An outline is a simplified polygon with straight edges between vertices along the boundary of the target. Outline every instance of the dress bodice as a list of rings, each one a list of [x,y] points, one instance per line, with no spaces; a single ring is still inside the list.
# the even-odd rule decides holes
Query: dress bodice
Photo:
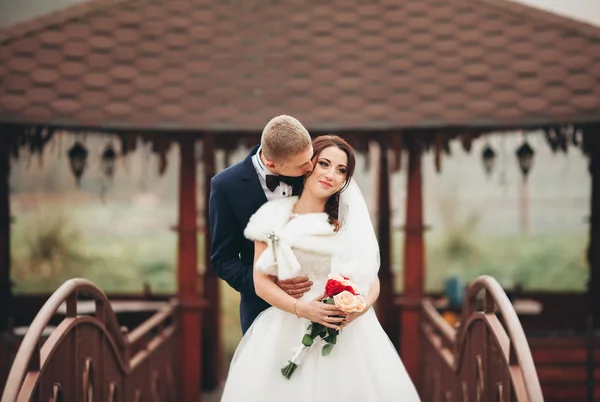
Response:
[[[313,281],[327,281],[330,272],[331,260],[331,256],[322,255],[298,249],[294,249],[293,251],[301,266],[300,276],[306,276]]]
[[[304,295],[303,299],[315,298],[324,292],[325,285],[331,270],[331,256],[318,254],[313,252],[296,249],[292,249],[301,267],[300,272],[298,276],[307,276],[313,283],[311,290]]]

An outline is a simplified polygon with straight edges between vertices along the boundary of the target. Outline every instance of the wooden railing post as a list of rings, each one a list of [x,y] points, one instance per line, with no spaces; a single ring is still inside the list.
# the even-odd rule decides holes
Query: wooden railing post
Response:
[[[421,162],[422,146],[419,140],[414,137],[407,141],[408,149],[407,196],[405,223],[403,274],[404,278],[401,307],[400,349],[402,359],[411,378],[415,384],[420,384],[419,378],[420,354],[420,326],[421,302],[423,297],[425,269],[424,242],[423,234],[424,230],[423,219],[422,188]]]
[[[181,345],[179,319],[179,303],[176,299],[166,303],[148,319],[128,333],[118,326],[118,321],[112,306],[102,290],[86,279],[75,278],[67,281],[53,293],[36,315],[22,341],[13,363],[1,398],[1,402],[30,401],[89,401],[93,400],[124,401],[185,401],[180,397],[182,388],[178,383],[181,376],[173,370],[179,360],[178,349]],[[77,313],[78,295],[91,296],[96,306],[96,310]],[[56,317],[59,310],[59,315],[67,314],[49,335],[45,334],[51,320]],[[194,390],[199,390],[196,381]],[[134,350],[132,357],[127,353]]]
[[[203,342],[202,346],[204,359],[203,360],[203,388],[207,390],[212,390],[218,387],[220,381],[221,353],[220,308],[220,281],[216,273],[210,266],[210,252],[211,242],[210,231],[208,230],[209,212],[210,182],[215,173],[214,142],[214,134],[206,132],[203,136],[204,187],[204,219],[206,231],[204,229],[204,261],[205,269],[203,277],[203,295],[209,304],[204,315],[203,338]]]
[[[193,135],[187,134],[180,137],[179,143],[181,159],[180,164],[179,199],[177,281],[177,291],[181,306],[181,337],[180,350],[183,402],[198,402],[201,394],[199,385],[201,377],[201,305],[197,285],[197,209],[196,194],[197,190],[196,179],[195,143]]]
[[[424,402],[451,401],[498,401],[543,402],[543,396],[530,348],[514,308],[502,288],[494,278],[482,275],[470,284],[463,306],[463,315],[458,330],[454,328],[442,318],[430,300],[423,300],[422,305],[422,319],[420,327],[422,334],[422,349],[423,371],[420,396]],[[481,311],[476,301],[481,291],[485,291],[485,305]]]

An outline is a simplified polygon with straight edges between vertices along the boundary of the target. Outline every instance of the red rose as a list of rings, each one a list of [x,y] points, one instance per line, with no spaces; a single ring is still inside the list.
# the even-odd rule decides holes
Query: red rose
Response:
[[[354,295],[356,295],[356,293],[353,287],[349,286],[344,286],[343,289],[344,290],[349,292]]]
[[[342,285],[340,282],[333,279],[329,279],[326,284],[325,289],[327,296],[331,297],[340,293],[345,290],[346,290],[346,286]]]

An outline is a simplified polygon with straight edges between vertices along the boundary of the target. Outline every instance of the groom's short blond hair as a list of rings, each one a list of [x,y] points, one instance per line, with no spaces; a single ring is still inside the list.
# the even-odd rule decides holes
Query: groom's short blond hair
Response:
[[[311,145],[311,138],[306,128],[296,118],[286,115],[280,115],[270,120],[263,130],[261,138],[261,151],[266,160],[281,162],[291,157],[306,151]]]

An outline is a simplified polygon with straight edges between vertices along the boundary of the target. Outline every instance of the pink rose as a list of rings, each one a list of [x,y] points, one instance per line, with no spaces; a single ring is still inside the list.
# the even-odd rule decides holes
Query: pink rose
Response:
[[[334,296],[334,300],[335,304],[341,311],[349,313],[354,312],[358,304],[357,297],[348,291],[344,291]]]
[[[362,312],[366,307],[366,301],[363,296],[359,295],[357,297],[356,295],[357,303],[356,312]]]

